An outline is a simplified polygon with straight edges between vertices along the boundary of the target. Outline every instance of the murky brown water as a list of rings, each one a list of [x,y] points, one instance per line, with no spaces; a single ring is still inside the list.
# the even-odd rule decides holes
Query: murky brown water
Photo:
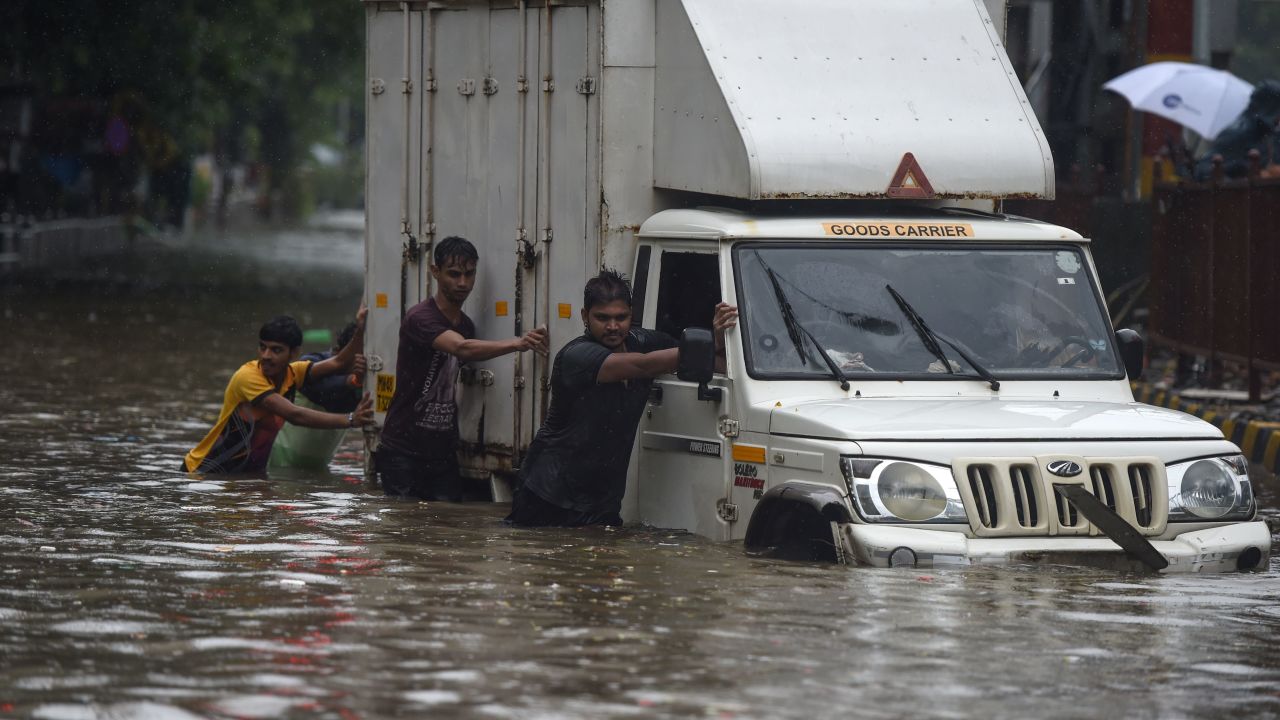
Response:
[[[360,241],[344,234],[304,233],[283,236],[283,253],[254,237],[184,246],[118,271],[134,277],[134,290],[38,290],[0,294],[0,378],[0,717],[78,718],[681,717],[1156,717],[1273,716],[1280,712],[1280,558],[1263,574],[1163,578],[1075,568],[984,568],[934,572],[851,569],[748,558],[739,547],[651,529],[522,531],[501,527],[502,506],[392,503],[361,483],[359,449],[351,443],[328,473],[280,472],[269,478],[196,479],[172,470],[216,414],[229,372],[253,354],[257,325],[268,315],[292,310],[310,327],[338,327],[359,299]],[[1278,503],[1274,478],[1260,477],[1259,493],[1273,518]]]

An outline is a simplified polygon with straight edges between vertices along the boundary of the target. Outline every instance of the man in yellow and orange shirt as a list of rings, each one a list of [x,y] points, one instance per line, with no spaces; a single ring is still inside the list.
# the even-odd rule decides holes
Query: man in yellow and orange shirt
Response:
[[[361,307],[356,318],[357,329],[350,342],[330,358],[317,362],[297,360],[302,342],[302,331],[293,317],[281,316],[269,321],[260,328],[258,358],[247,362],[239,368],[228,383],[218,421],[201,442],[184,457],[183,469],[188,472],[213,473],[257,473],[265,469],[277,434],[285,422],[306,427],[335,429],[373,424],[372,402],[367,392],[353,412],[345,414],[321,412],[295,405],[292,400],[297,390],[307,380],[350,371],[356,365],[359,351],[362,346],[367,308]]]

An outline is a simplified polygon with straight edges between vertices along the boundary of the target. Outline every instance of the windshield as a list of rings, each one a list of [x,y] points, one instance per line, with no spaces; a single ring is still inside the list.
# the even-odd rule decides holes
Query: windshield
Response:
[[[1107,322],[1102,313],[1083,254],[1075,247],[920,247],[907,249],[867,246],[745,244],[735,249],[741,322],[749,370],[755,378],[831,378],[831,360],[845,377],[859,380],[949,376],[1013,378],[1097,379],[1122,377]]]

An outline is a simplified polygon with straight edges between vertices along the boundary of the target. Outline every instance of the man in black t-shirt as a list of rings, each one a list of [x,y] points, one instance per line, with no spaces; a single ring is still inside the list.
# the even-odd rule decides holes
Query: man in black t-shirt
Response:
[[[622,275],[607,269],[586,283],[582,314],[586,333],[570,342],[556,355],[551,378],[551,404],[543,424],[535,437],[520,471],[521,486],[517,489],[507,524],[526,526],[621,525],[620,512],[633,440],[655,376],[675,371],[678,357],[675,340],[662,332],[631,327],[631,291]],[[723,330],[736,323],[736,307],[722,303],[717,306],[714,323],[719,351],[723,353]]]
[[[362,388],[358,383],[353,385],[351,381],[351,375],[355,375],[357,380],[364,377],[366,369],[366,363],[363,355],[358,353],[350,374],[338,374],[314,379],[309,377],[298,391],[311,402],[323,408],[326,412],[339,413],[351,412],[357,404],[362,394]],[[356,323],[348,323],[340,332],[332,350],[303,354],[299,359],[317,362],[330,358],[348,344],[355,333]]]
[[[509,353],[531,350],[546,354],[548,350],[546,328],[541,327],[506,341],[475,340],[475,325],[460,308],[473,288],[479,256],[474,246],[464,238],[450,236],[436,244],[430,270],[437,286],[436,294],[407,311],[399,333],[395,391],[387,412],[375,461],[378,478],[386,495],[431,500],[461,501],[462,493],[456,454],[458,440],[457,409],[454,391],[460,362],[486,360]]]

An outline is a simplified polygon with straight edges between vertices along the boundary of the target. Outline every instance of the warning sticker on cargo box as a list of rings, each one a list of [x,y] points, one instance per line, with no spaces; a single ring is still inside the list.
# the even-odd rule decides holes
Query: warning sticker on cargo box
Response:
[[[396,376],[392,374],[387,374],[379,373],[376,377],[376,402],[375,406],[376,412],[383,413],[388,409],[395,390],[396,380]]]
[[[975,238],[973,226],[967,223],[948,223],[922,222],[900,223],[868,221],[866,222],[833,222],[823,223],[824,233],[829,236],[901,238]]]

